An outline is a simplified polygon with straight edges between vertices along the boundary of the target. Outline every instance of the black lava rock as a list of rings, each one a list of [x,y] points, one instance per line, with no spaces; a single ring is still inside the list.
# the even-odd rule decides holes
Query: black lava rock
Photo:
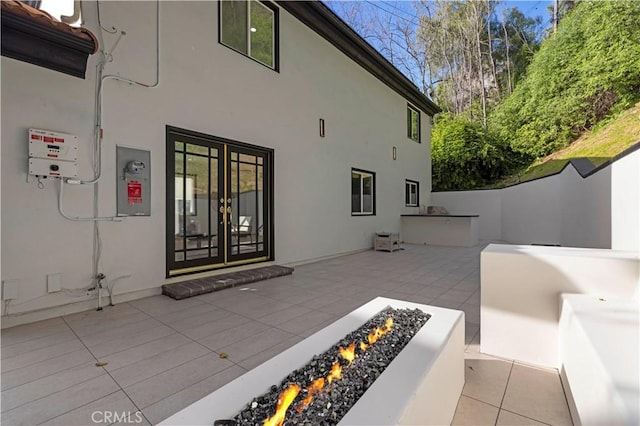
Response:
[[[264,421],[275,414],[279,394],[293,384],[297,384],[302,388],[286,412],[284,425],[336,425],[348,411],[366,391],[427,321],[432,316],[417,309],[396,309],[388,308],[378,313],[358,329],[350,333],[324,353],[314,356],[310,362],[303,367],[290,373],[278,386],[273,385],[268,392],[252,400],[233,420],[238,425],[246,426],[263,425]],[[318,378],[328,378],[336,361],[342,368],[341,378],[325,384],[321,391],[309,391],[309,386]],[[374,343],[369,343],[368,336],[376,327],[387,331],[386,324],[388,318],[393,318],[393,326]],[[355,342],[355,359],[350,363],[340,355],[339,349],[348,347]],[[313,399],[309,405],[303,406],[300,402],[313,392]],[[360,347],[361,341],[367,345],[366,350]]]

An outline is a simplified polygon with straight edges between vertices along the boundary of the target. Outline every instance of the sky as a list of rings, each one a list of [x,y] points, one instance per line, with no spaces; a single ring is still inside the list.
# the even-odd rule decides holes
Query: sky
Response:
[[[387,22],[387,18],[392,21],[398,21],[406,23],[413,27],[419,25],[414,5],[419,4],[419,0],[324,0],[322,1],[347,23],[354,21],[345,15],[350,11],[356,10],[356,18],[352,25],[355,31],[359,34],[376,49],[381,50],[376,37],[367,27],[373,16],[378,16],[381,22]],[[541,25],[537,32],[541,36],[551,25],[551,16],[547,8],[553,4],[552,0],[511,0],[498,2],[497,13],[502,9],[517,7],[525,15],[532,18],[540,18]],[[408,69],[400,66],[400,70],[420,88],[421,75],[413,66],[407,65]]]
[[[505,8],[516,7],[522,11],[526,15],[532,17],[541,17],[545,26],[550,25],[550,16],[547,10],[548,6],[552,5],[552,0],[513,0],[509,1],[501,1],[499,7]],[[397,14],[408,19],[414,14],[413,9],[411,5],[412,1],[404,0],[346,0],[364,3],[369,7],[377,7],[380,12],[386,10],[392,14]],[[331,7],[332,1],[324,1]],[[335,12],[339,12],[338,8],[333,8]]]

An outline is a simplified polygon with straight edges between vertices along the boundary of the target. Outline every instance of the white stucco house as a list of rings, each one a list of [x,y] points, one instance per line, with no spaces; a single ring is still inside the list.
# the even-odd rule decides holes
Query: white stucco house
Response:
[[[321,2],[251,1],[233,2],[82,2],[81,19],[104,51],[89,56],[86,71],[64,72],[9,52],[8,22],[3,11],[2,101],[2,279],[14,293],[3,307],[3,326],[95,307],[95,293],[88,297],[85,290],[95,284],[97,274],[104,274],[120,302],[159,293],[162,284],[268,263],[294,264],[370,248],[375,231],[399,232],[402,213],[417,213],[419,206],[428,204],[431,190],[430,145],[431,117],[440,109]],[[30,141],[45,152],[62,150],[54,144],[59,136],[78,139],[72,169],[61,174],[56,161],[42,164]],[[54,43],[51,33],[30,36],[33,43]],[[43,139],[47,134],[54,140],[53,147]]]

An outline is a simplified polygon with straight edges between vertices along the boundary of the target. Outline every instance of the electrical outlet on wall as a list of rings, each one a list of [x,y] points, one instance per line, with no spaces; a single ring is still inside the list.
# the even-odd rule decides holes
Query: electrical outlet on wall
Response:
[[[6,279],[8,280],[3,280],[2,285],[2,300],[10,300],[17,299],[19,294],[19,279]]]
[[[61,274],[59,273],[55,273],[53,274],[48,274],[47,277],[47,291],[48,293],[52,293],[61,291]]]

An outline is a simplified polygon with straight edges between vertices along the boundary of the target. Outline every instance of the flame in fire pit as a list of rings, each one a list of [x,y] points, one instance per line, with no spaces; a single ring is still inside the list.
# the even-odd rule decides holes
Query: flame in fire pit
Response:
[[[312,382],[312,383],[307,389],[308,394],[305,398],[296,408],[297,411],[300,412],[307,406],[311,403],[316,393],[320,392],[323,388],[325,383],[325,378],[318,378]]]
[[[282,426],[285,418],[286,412],[288,408],[297,396],[301,389],[300,385],[292,384],[281,393],[278,399],[276,412],[273,416],[264,421],[264,426]]]
[[[338,360],[332,365],[331,372],[324,378],[319,378],[314,380],[306,389],[307,395],[296,407],[296,411],[300,413],[313,401],[314,396],[322,391],[326,384],[331,384],[333,380],[337,380],[341,378],[342,374],[342,366]],[[287,410],[298,395],[302,386],[295,384],[290,384],[280,395],[277,402],[277,409],[275,414],[263,423],[264,426],[282,426],[284,422]],[[368,343],[360,342],[359,348],[364,352],[384,335],[390,332],[393,327],[393,317],[388,317],[383,328],[377,327],[371,331],[367,337]],[[340,356],[350,364],[352,363],[355,358],[356,343],[351,343],[346,349],[342,347],[339,348]]]
[[[344,359],[350,363],[352,362],[355,357],[355,343],[351,343],[346,349],[342,347],[339,348],[339,352],[343,359]]]
[[[338,363],[340,362],[335,362],[332,367],[332,368],[331,372],[327,378],[327,381],[329,385],[331,383],[333,379],[337,379],[336,380],[341,378],[342,368],[342,366]]]
[[[393,326],[393,318],[389,317],[386,321],[385,328],[376,327],[368,336],[368,341],[370,345],[373,344],[390,331]]]

